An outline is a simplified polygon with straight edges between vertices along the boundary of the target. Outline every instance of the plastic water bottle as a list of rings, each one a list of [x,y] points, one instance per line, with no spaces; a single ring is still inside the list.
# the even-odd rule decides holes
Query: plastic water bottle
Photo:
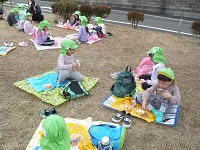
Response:
[[[98,146],[98,150],[112,150],[112,145],[111,145],[108,137],[106,136],[105,135],[99,143]]]
[[[79,68],[80,66],[80,60],[76,60],[76,62],[78,65]]]

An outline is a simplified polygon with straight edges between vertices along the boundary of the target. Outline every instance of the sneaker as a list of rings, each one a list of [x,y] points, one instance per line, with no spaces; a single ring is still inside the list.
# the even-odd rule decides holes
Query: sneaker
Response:
[[[112,119],[113,122],[117,123],[121,122],[124,118],[125,114],[125,111],[121,111],[123,112],[119,111]]]
[[[9,42],[8,46],[11,47],[14,45],[13,42]]]
[[[6,46],[6,48],[9,44],[9,42],[4,42],[4,46]]]
[[[117,79],[120,72],[113,72],[115,73],[111,73],[110,76],[111,78],[116,79]]]
[[[28,46],[28,43],[23,41],[24,42],[20,42],[19,45],[19,46],[24,47]]]
[[[48,117],[50,115],[50,111],[47,109],[45,109],[40,112],[40,116],[44,119]]]
[[[124,127],[129,128],[131,125],[131,115],[127,114],[126,114],[123,121],[123,125]]]
[[[77,46],[79,44],[81,44],[81,42],[77,40],[76,42]]]
[[[52,114],[57,115],[57,112],[55,108],[52,108],[50,111],[51,116]]]

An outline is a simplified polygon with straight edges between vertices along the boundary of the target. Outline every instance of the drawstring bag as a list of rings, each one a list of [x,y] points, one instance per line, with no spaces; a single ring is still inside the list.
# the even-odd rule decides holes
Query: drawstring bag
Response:
[[[64,98],[69,100],[73,99],[87,95],[89,95],[89,93],[84,87],[80,81],[78,81],[72,80],[74,81],[68,81],[64,87],[63,92],[63,96],[66,97]]]

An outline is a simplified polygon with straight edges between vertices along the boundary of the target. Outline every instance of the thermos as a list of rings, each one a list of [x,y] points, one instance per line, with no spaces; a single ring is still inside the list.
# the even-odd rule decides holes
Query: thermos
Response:
[[[100,142],[99,140],[98,149],[99,150],[112,150],[112,145],[111,145],[108,137],[106,136],[104,136]]]

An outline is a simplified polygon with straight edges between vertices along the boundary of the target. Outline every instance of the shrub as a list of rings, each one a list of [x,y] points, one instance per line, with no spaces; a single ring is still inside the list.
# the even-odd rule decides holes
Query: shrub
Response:
[[[0,1],[2,4],[7,1],[9,0],[0,0]],[[11,0],[11,2],[12,2],[12,1]]]
[[[131,25],[135,27],[133,28],[136,28],[138,24],[139,21],[143,21],[144,19],[144,14],[145,13],[141,12],[132,11],[128,13],[127,16],[129,23],[131,20]]]
[[[93,9],[93,15],[98,16],[96,17],[106,18],[111,12],[111,7],[104,5],[100,5],[98,6],[94,6]]]
[[[81,5],[80,8],[81,15],[83,15],[87,17],[89,22],[90,19],[93,15],[93,9],[92,5],[88,4],[83,4],[85,5]]]
[[[199,35],[200,37],[200,21],[194,21],[191,28],[194,34]]]
[[[74,0],[60,0],[52,4],[52,13],[58,16],[58,15],[63,17],[65,23],[68,19],[69,21],[73,13],[77,10],[78,10],[78,6],[76,1]]]

